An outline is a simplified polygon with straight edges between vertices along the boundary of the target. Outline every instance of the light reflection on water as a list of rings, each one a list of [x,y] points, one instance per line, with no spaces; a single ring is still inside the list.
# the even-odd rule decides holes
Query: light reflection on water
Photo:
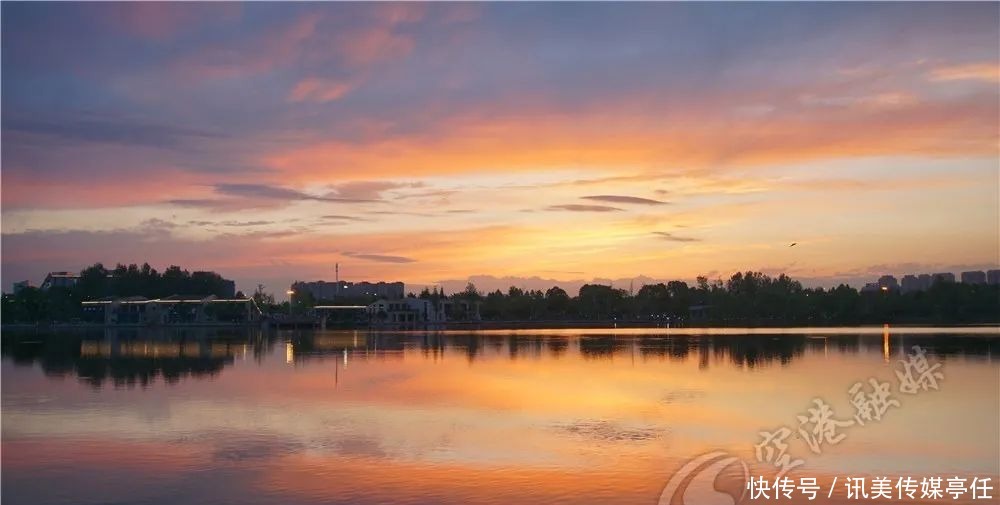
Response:
[[[914,344],[929,349],[929,359],[943,363],[944,380],[940,390],[900,397],[901,407],[887,412],[885,420],[851,430],[844,442],[814,456],[800,439],[792,442],[791,451],[806,460],[801,475],[887,474],[892,475],[997,475],[1000,446],[997,431],[1000,400],[1000,368],[992,357],[999,341],[996,327],[966,330],[851,328],[832,330],[746,330],[573,329],[422,332],[310,331],[276,333],[205,330],[121,330],[96,333],[3,334],[2,347],[3,496],[9,503],[506,503],[510,502],[655,503],[673,468],[706,451],[721,449],[752,462],[758,431],[795,424],[816,396],[830,403],[842,419],[853,415],[847,389],[871,377],[894,382],[893,370]]]

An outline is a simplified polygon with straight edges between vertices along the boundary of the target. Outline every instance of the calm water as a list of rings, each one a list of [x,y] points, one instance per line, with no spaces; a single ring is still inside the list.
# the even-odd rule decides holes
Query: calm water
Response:
[[[871,377],[890,384],[899,406],[888,409],[882,420],[840,429],[845,438],[814,455],[801,437],[789,438],[789,454],[805,461],[790,476],[992,476],[994,487],[1000,474],[1000,335],[995,328],[948,334],[932,329],[883,332],[883,328],[772,332],[628,330],[538,330],[459,332],[221,332],[214,330],[152,330],[38,334],[5,332],[2,338],[2,489],[4,504],[319,503],[656,503],[671,474],[693,457],[718,449],[743,459],[755,475],[775,470],[754,457],[760,431],[789,426],[793,433],[815,397],[829,403],[839,420],[854,417],[849,387]],[[895,372],[914,344],[926,348],[930,364],[941,363],[940,389],[902,395]]]

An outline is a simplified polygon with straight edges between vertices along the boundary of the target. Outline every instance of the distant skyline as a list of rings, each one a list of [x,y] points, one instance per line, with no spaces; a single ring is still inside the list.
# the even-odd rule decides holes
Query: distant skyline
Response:
[[[47,271],[76,270],[91,264],[140,263],[217,271],[246,291],[261,282],[278,295],[294,280],[332,280],[337,262],[344,280],[400,280],[412,287],[473,281],[486,290],[606,280],[659,280],[727,277],[738,269],[788,274],[810,286],[874,281],[879,275],[998,269],[1000,251],[1000,3],[837,4],[462,3],[3,3],[2,9],[2,288],[24,279],[39,284]]]

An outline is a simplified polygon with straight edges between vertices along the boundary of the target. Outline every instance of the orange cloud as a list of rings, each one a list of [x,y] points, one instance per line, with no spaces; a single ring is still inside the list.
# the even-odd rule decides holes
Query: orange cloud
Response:
[[[955,65],[936,68],[930,71],[928,77],[933,81],[977,80],[979,80],[993,83],[1000,82],[1000,65],[993,63],[974,63],[970,64]]]
[[[782,112],[763,120],[734,118],[724,109],[692,106],[672,109],[624,101],[569,113],[545,110],[478,111],[443,119],[434,131],[385,137],[354,143],[337,140],[324,141],[266,155],[262,163],[281,172],[283,178],[314,182],[400,176],[415,177],[446,174],[582,167],[616,170],[626,167],[650,170],[682,167],[688,171],[729,166],[748,166],[871,156],[984,156],[996,154],[996,93],[985,93],[947,102],[891,99],[892,107],[872,107],[870,103],[818,109],[785,103]]]
[[[81,181],[73,179],[40,179],[23,170],[10,170],[3,175],[2,196],[4,210],[23,208],[82,208],[148,205],[171,199],[193,199],[211,197],[210,187],[203,185],[210,182],[210,175],[196,173],[172,167],[148,167],[141,170],[112,174],[104,180],[93,180],[83,189]]]

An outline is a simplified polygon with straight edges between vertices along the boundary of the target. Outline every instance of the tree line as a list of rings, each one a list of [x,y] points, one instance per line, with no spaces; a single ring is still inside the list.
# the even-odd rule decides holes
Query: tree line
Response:
[[[231,282],[214,272],[204,271],[189,272],[178,266],[170,266],[161,273],[146,263],[140,266],[136,264],[118,264],[114,269],[107,269],[101,262],[80,270],[78,281],[71,287],[52,287],[44,291],[36,287],[25,287],[15,294],[3,294],[1,316],[4,322],[33,322],[46,321],[65,322],[80,318],[82,314],[81,302],[109,297],[139,296],[149,298],[159,298],[177,294],[182,295],[214,295],[221,298],[233,295]]]
[[[725,281],[699,277],[694,285],[679,281],[644,285],[634,292],[602,284],[585,284],[574,297],[558,286],[543,290],[526,290],[512,286],[505,292],[498,290],[482,293],[473,284],[447,297],[481,302],[480,313],[485,321],[622,321],[691,324],[750,325],[901,323],[947,324],[968,323],[996,323],[1000,314],[1000,286],[937,282],[928,290],[903,294],[897,291],[862,292],[843,284],[831,289],[807,288],[784,274],[774,277],[758,272],[748,271],[735,274]],[[416,296],[433,300],[446,296],[442,293],[425,289]]]
[[[774,277],[758,272],[749,271],[735,273],[726,281],[698,277],[694,285],[681,281],[643,285],[635,292],[607,285],[585,284],[574,296],[558,286],[545,290],[527,290],[512,286],[506,291],[481,292],[472,282],[462,291],[447,294],[435,288],[407,295],[437,302],[446,299],[478,302],[482,319],[486,321],[562,321],[737,325],[797,325],[906,323],[929,324],[996,323],[1000,314],[1000,286],[946,282],[937,282],[926,291],[903,293],[896,291],[862,292],[843,284],[831,289],[807,288],[784,274]],[[118,265],[110,271],[98,263],[83,270],[75,287],[44,290],[25,288],[15,295],[4,295],[1,314],[3,322],[70,321],[81,316],[81,301],[113,296],[141,296],[153,298],[179,294],[189,294],[225,296],[228,282],[215,272],[189,272],[173,265],[160,273],[148,265]],[[375,298],[326,300],[315,300],[306,292],[296,294],[291,302],[276,303],[274,297],[259,284],[253,296],[264,312],[305,312],[317,304],[368,304]]]

